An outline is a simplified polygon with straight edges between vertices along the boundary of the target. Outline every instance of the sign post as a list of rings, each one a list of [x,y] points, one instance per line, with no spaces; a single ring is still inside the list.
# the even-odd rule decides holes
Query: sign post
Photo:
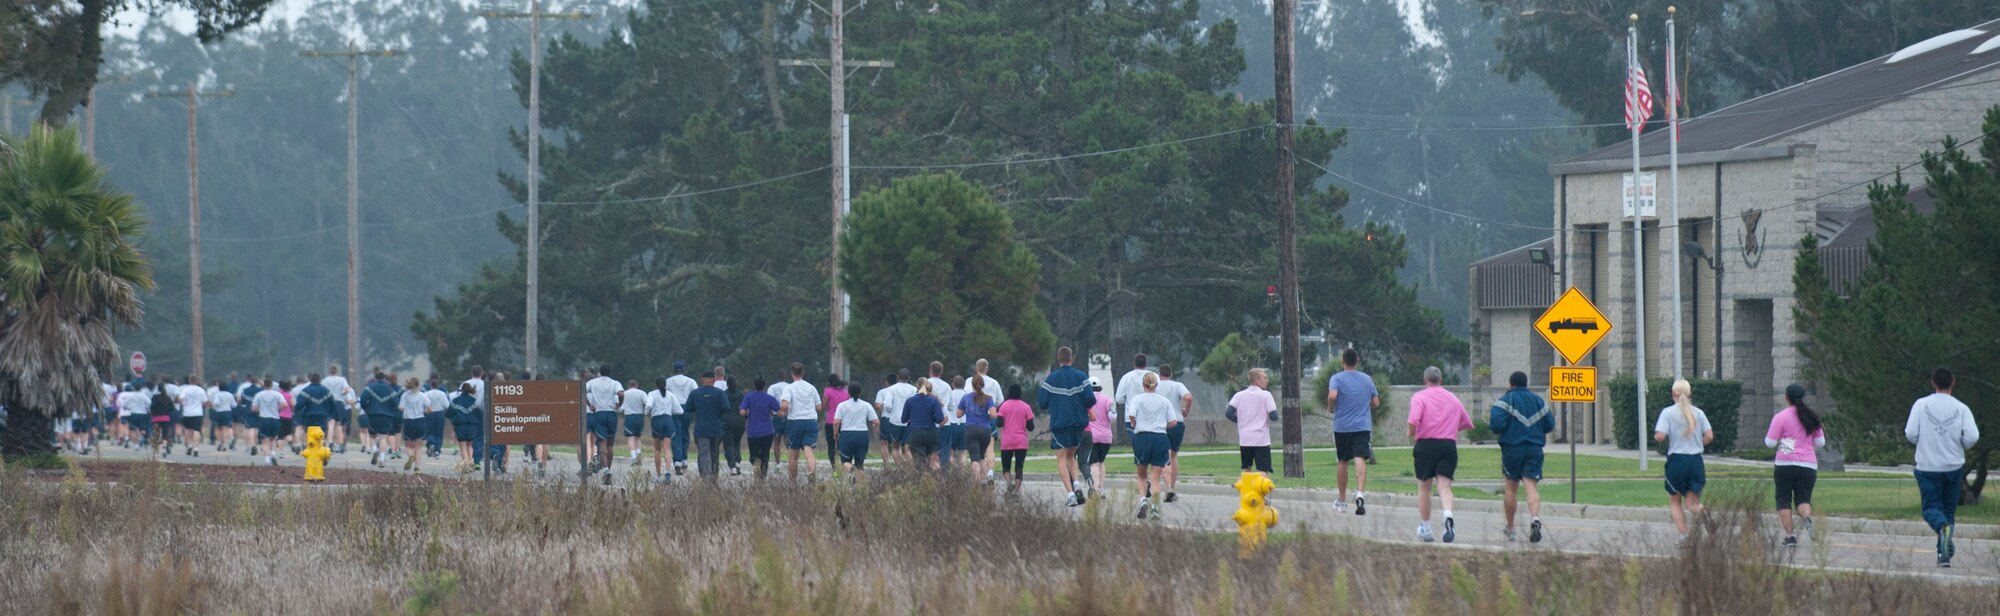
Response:
[[[584,424],[583,411],[582,384],[578,381],[504,381],[489,384],[489,411],[486,415],[486,445],[508,447],[516,445],[551,445],[568,443],[580,438]],[[494,460],[489,459],[486,466],[488,478]]]
[[[1533,327],[1564,359],[1567,366],[1551,367],[1547,394],[1552,403],[1596,403],[1598,384],[1595,367],[1576,367],[1611,330],[1612,324],[1590,300],[1572,286],[1534,322]],[[1571,504],[1577,501],[1577,478],[1576,445],[1574,436],[1565,434],[1570,443],[1570,480]],[[1640,452],[1642,462],[1645,454],[1643,443]]]

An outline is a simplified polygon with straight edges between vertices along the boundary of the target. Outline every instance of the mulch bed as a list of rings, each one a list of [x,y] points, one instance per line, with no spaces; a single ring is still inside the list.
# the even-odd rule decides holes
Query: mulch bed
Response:
[[[174,482],[181,483],[225,483],[287,485],[304,484],[301,468],[243,465],[163,463]],[[428,486],[440,482],[458,482],[462,480],[434,476],[350,469],[329,469],[322,485],[396,486]],[[120,462],[72,459],[71,463],[82,468],[88,480],[94,482],[123,482],[131,473],[155,473],[155,463],[142,461]],[[65,480],[68,471],[30,471],[31,476],[54,482]]]

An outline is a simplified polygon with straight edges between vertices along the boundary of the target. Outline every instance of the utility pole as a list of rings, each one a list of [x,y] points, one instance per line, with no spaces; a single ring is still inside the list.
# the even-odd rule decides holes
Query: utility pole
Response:
[[[812,6],[830,15],[830,57],[827,61],[786,60],[779,63],[788,66],[809,66],[822,67],[830,82],[831,114],[831,207],[830,320],[830,372],[844,376],[848,374],[840,338],[841,332],[847,319],[847,297],[841,286],[839,262],[840,252],[839,238],[845,215],[849,209],[848,118],[845,108],[845,82],[850,64],[855,68],[893,68],[893,61],[868,61],[848,62],[844,56],[844,18],[847,13],[865,6],[866,0],[852,10],[844,8],[844,0],[830,0],[830,7],[824,7],[813,1]]]
[[[1304,478],[1300,398],[1302,373],[1300,342],[1300,299],[1297,266],[1297,229],[1292,145],[1293,101],[1293,0],[1273,0],[1276,148],[1276,176],[1274,189],[1278,204],[1279,232],[1279,298],[1281,309],[1283,472],[1285,477]]]
[[[95,128],[95,113],[97,106],[95,94],[99,86],[108,82],[119,83],[128,82],[132,80],[132,75],[118,75],[116,76],[100,76],[87,93],[85,118],[83,130],[83,150],[94,158],[95,154],[94,144]]]
[[[191,318],[192,326],[191,337],[192,367],[197,381],[205,382],[205,356],[203,323],[201,247],[197,136],[198,98],[204,96],[234,96],[233,89],[203,90],[192,80],[184,88],[152,91],[145,94],[149,98],[168,98],[184,96],[188,116],[187,127],[189,210],[189,262]]]
[[[348,162],[347,189],[348,194],[347,221],[348,275],[347,287],[348,339],[347,370],[352,374],[361,364],[360,322],[358,309],[360,267],[359,256],[358,173],[357,119],[358,111],[358,89],[357,64],[360,57],[389,57],[403,55],[400,50],[384,48],[360,49],[350,42],[344,50],[311,50],[300,53],[306,57],[336,57],[345,59],[348,74],[347,87],[348,116],[347,133]]]
[[[589,19],[591,14],[581,12],[561,13],[546,13],[540,9],[540,0],[529,0],[529,9],[526,13],[492,11],[482,12],[482,18],[527,18],[530,23],[530,55],[529,114],[527,132],[527,202],[526,291],[524,345],[524,370],[531,374],[538,374],[539,311],[539,246],[542,234],[539,222],[539,163],[540,129],[539,115],[540,29],[542,19]]]

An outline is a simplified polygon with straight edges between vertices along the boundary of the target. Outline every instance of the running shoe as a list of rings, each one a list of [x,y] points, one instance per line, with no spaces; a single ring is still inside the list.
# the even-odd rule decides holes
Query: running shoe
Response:
[[[1808,537],[1812,537],[1813,521],[1812,516],[1803,514],[1800,518],[1800,534]]]
[[[1079,505],[1086,503],[1090,499],[1083,490],[1079,489],[1075,491],[1075,493]]]
[[[253,445],[248,452],[250,456],[255,456],[259,454],[259,448]]]
[[[405,461],[404,470],[409,471],[414,471],[419,458],[412,456]]]
[[[602,481],[602,485],[609,486],[612,484],[612,477],[609,469],[606,469],[601,472]]]
[[[1955,529],[1953,524],[1945,524],[1940,531],[1940,553],[1944,561],[1948,562],[1955,554],[1955,546],[1954,541]]]
[[[199,450],[191,447],[188,452],[190,456],[195,457],[199,457]]]
[[[1451,517],[1445,517],[1443,521],[1444,529],[1442,540],[1445,543],[1452,543],[1455,538],[1455,520]]]
[[[1149,499],[1140,503],[1136,517],[1141,520],[1147,520],[1151,512],[1151,503]]]
[[[1788,535],[1781,541],[1781,547],[1791,548],[1795,548],[1799,545],[1796,536]]]
[[[374,466],[380,466],[381,457],[379,453],[371,453],[370,464]]]
[[[274,457],[266,455],[265,460],[266,464],[274,467],[278,465]]]
[[[1418,539],[1425,543],[1433,542],[1434,540],[1431,530],[1427,524],[1419,524],[1416,533]]]
[[[1529,539],[1530,543],[1539,543],[1543,537],[1543,525],[1541,520],[1537,519],[1531,522]]]
[[[1354,514],[1358,516],[1364,516],[1366,511],[1365,506],[1365,497],[1357,495],[1354,502]]]
[[[1080,493],[1074,491],[1069,493],[1064,506],[1071,507],[1076,507],[1083,504],[1079,497]]]
[[[1178,496],[1176,492],[1168,491],[1164,498],[1164,502],[1169,503],[1174,503],[1178,502]]]
[[[1348,503],[1345,501],[1336,501],[1333,506],[1333,511],[1336,513],[1346,513],[1349,509]]]
[[[1517,539],[1517,532],[1515,528],[1510,526],[1503,529],[1503,534],[1506,542],[1515,542]]]
[[[1937,558],[1937,567],[1942,568],[1950,568],[1952,567],[1950,559],[1942,556]]]
[[[740,468],[736,467],[731,467],[731,476],[740,476],[741,474]]]

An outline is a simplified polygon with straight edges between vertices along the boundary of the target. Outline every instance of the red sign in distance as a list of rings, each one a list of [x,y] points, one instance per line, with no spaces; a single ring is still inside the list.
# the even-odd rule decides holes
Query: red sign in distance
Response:
[[[147,364],[146,356],[141,352],[135,352],[131,356],[129,362],[129,366],[134,376],[143,377]]]

